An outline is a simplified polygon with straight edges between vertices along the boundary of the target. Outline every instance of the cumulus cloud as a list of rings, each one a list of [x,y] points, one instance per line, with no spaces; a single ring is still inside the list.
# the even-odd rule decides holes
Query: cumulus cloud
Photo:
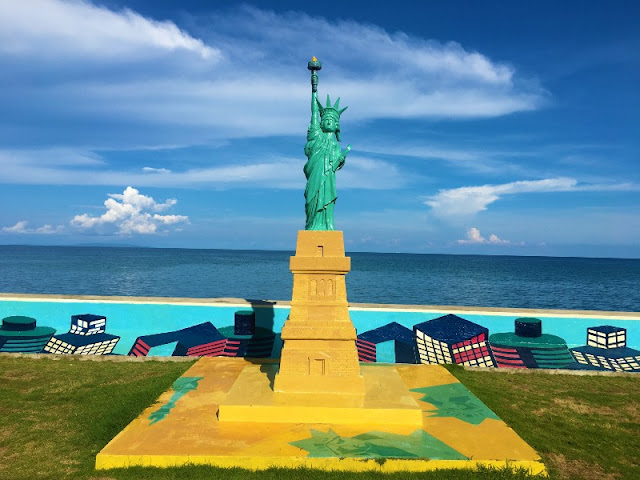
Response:
[[[512,243],[510,241],[501,239],[495,234],[490,234],[489,238],[487,239],[482,236],[480,230],[475,227],[470,227],[467,232],[467,238],[458,240],[457,241],[458,244],[481,244],[504,245],[508,245]]]
[[[28,221],[24,220],[18,221],[15,225],[8,227],[4,227],[0,230],[3,232],[13,234],[53,234],[62,232],[64,230],[64,226],[60,225],[54,227],[53,225],[47,224],[37,228],[28,228]]]
[[[465,187],[450,189],[442,189],[435,195],[429,197],[424,203],[432,208],[434,214],[441,216],[458,216],[471,215],[487,209],[488,205],[498,200],[503,196],[524,193],[557,192],[576,190],[577,180],[572,178],[566,178],[562,177],[531,181],[519,181],[502,184]]]
[[[169,199],[162,203],[156,202],[152,197],[140,194],[138,190],[129,186],[120,194],[108,194],[109,198],[104,203],[107,211],[99,217],[83,214],[74,216],[70,223],[75,227],[82,229],[90,229],[102,226],[116,228],[118,234],[151,234],[160,233],[158,227],[188,222],[188,217],[181,215],[162,215],[151,212],[163,211],[177,204],[177,199]]]

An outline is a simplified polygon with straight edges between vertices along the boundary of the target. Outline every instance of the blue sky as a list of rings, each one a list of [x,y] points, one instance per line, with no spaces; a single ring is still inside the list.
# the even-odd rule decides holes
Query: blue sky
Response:
[[[318,91],[350,106],[341,119],[343,144],[353,148],[337,178],[336,228],[344,231],[347,250],[428,253],[640,257],[640,26],[640,6],[633,1],[493,2],[395,2],[378,6],[368,2],[303,2],[127,1],[26,0],[0,3],[0,244],[125,244],[165,247],[293,250],[297,230],[304,228],[304,145],[309,116],[310,77],[305,65],[313,54],[323,62]]]

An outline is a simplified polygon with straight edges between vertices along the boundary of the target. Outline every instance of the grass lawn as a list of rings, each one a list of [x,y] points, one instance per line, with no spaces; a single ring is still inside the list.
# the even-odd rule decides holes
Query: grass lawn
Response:
[[[621,376],[590,376],[558,375],[531,370],[520,373],[469,371],[457,366],[448,366],[450,371],[540,454],[550,473],[550,478],[586,480],[640,479],[640,376],[633,374]]]
[[[148,361],[140,362],[89,361],[68,357],[34,359],[22,357],[0,356],[0,479],[181,479],[218,478],[228,480],[249,478],[257,480],[303,478],[307,480],[366,479],[506,479],[510,480],[532,478],[521,472],[495,471],[446,471],[412,474],[387,475],[276,469],[255,473],[238,469],[226,470],[207,467],[190,467],[170,469],[135,469],[100,471],[93,469],[96,454],[125,426],[172,384],[193,363]],[[451,371],[541,454],[554,479],[640,479],[640,376],[631,375],[622,377],[551,375],[540,372],[515,374],[468,371],[452,366]]]

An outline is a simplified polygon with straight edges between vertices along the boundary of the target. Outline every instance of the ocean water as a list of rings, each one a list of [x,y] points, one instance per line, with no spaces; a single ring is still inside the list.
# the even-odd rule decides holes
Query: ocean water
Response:
[[[491,307],[550,308],[626,311],[640,312],[640,259],[609,259],[461,255],[357,253],[347,253],[352,259],[352,270],[347,276],[348,300],[355,303],[417,304]],[[226,297],[253,299],[287,300],[291,298],[292,276],[288,268],[289,257],[294,252],[137,248],[0,246],[0,292],[25,293],[211,298]]]

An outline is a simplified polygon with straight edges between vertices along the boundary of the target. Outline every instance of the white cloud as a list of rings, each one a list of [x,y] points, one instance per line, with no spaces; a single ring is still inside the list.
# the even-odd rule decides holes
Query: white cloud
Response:
[[[507,240],[503,240],[498,237],[498,236],[494,234],[490,234],[488,242],[492,244],[507,244],[511,243],[511,242]]]
[[[146,166],[142,168],[142,171],[146,173],[151,173],[162,174],[171,173],[171,170],[164,168],[156,168]]]
[[[426,162],[442,161],[466,173],[497,174],[502,176],[506,174],[535,176],[528,163],[513,160],[524,157],[528,158],[546,156],[546,152],[535,151],[529,148],[516,150],[515,148],[508,149],[496,148],[496,143],[490,146],[482,145],[468,145],[470,138],[457,136],[449,139],[450,145],[437,138],[437,133],[432,136],[418,138],[414,137],[407,141],[389,136],[365,139],[359,149],[365,153],[372,153],[395,159],[414,158]]]
[[[517,181],[504,184],[475,186],[441,190],[435,195],[429,197],[424,203],[432,208],[434,214],[441,216],[456,216],[471,215],[487,209],[488,206],[505,195],[524,193],[559,192],[577,190],[577,180],[572,178],[564,178],[560,177],[533,181]],[[602,184],[598,189],[603,189]]]
[[[54,234],[62,232],[64,230],[64,226],[60,225],[54,227],[53,225],[47,224],[37,228],[27,228],[29,221],[23,220],[16,223],[16,224],[10,227],[3,227],[1,230],[2,232],[14,234]]]
[[[181,171],[174,171],[164,168],[145,167],[137,171],[95,169],[93,165],[82,165],[83,156],[78,152],[79,161],[67,165],[50,164],[48,150],[29,151],[25,153],[0,150],[0,182],[26,184],[93,185],[119,185],[131,183],[141,187],[175,187],[208,186],[220,188],[232,188],[254,186],[265,188],[304,189],[305,180],[303,169],[305,158],[302,154],[298,158],[274,156],[255,163],[240,163],[236,160],[225,161],[224,165],[204,168],[192,168]],[[346,166],[338,173],[339,188],[368,189],[376,190],[398,188],[407,184],[407,176],[393,163],[361,156],[351,153],[347,158]]]
[[[0,2],[0,52],[23,56],[30,55],[45,57],[49,54],[56,54],[56,60],[66,63],[75,59],[117,58],[119,62],[140,58],[153,52],[182,50],[192,52],[205,59],[220,57],[219,50],[206,45],[201,41],[180,30],[173,22],[148,19],[128,9],[115,11],[81,0],[22,0],[18,2]]]
[[[394,189],[404,187],[408,182],[406,177],[400,169],[395,164],[380,160],[363,157],[356,155],[349,155],[344,168],[337,173],[337,182],[340,189],[345,188],[379,190]],[[415,174],[413,178],[415,180]]]
[[[6,149],[0,150],[0,166],[4,169],[11,169],[25,165],[36,166],[40,166],[45,168],[74,167],[96,167],[106,165],[101,156],[84,148],[71,148],[51,147],[53,148],[29,149],[20,150],[16,149]]]
[[[219,27],[213,34],[214,38],[224,38],[232,34],[238,37],[233,49],[243,53],[260,42],[265,49],[250,52],[247,61],[251,63],[257,60],[282,63],[286,61],[286,56],[270,57],[264,53],[278,47],[289,46],[309,57],[311,51],[321,59],[330,59],[344,70],[355,64],[366,65],[363,76],[381,72],[381,68],[396,67],[393,73],[395,78],[404,76],[409,69],[431,76],[443,75],[459,79],[470,78],[489,84],[512,84],[514,73],[512,66],[493,62],[480,53],[466,50],[453,41],[445,44],[408,35],[402,32],[391,33],[377,26],[348,20],[330,21],[324,18],[309,16],[299,12],[279,14],[250,7],[245,7],[233,12],[215,15],[214,22]],[[343,47],[336,51],[335,45]]]
[[[438,159],[468,165],[475,161],[479,160],[482,156],[487,156],[485,152],[446,147],[436,147],[428,145],[412,143],[413,144],[393,142],[390,138],[386,143],[375,142],[375,140],[368,140],[361,149],[366,152],[392,156],[399,156],[423,159]]]
[[[25,230],[28,223],[27,221],[18,221],[14,226],[10,227],[3,227],[2,230],[3,232],[12,233],[25,233]]]
[[[458,240],[457,241],[458,244],[480,244],[503,245],[508,245],[512,243],[510,241],[501,239],[495,234],[490,234],[489,238],[487,239],[482,236],[479,229],[475,227],[470,227],[467,232],[467,238]]]
[[[528,209],[520,211],[504,210],[499,214],[483,220],[484,228],[493,232],[500,232],[503,237],[525,239],[528,245],[546,244],[550,246],[562,245],[639,245],[640,233],[640,209],[637,202],[632,199],[627,203],[605,206],[577,206],[572,202],[567,205],[554,205],[552,214],[548,209]]]
[[[640,186],[632,183],[614,183],[580,184],[575,178],[559,177],[532,181],[519,181],[502,184],[465,187],[450,189],[440,189],[436,195],[428,197],[424,203],[432,208],[433,214],[443,217],[472,215],[485,210],[488,206],[506,195],[529,193],[560,192],[580,192],[589,191],[593,192],[612,191],[640,191]]]
[[[186,218],[186,217],[178,215],[162,215],[154,214],[153,219],[167,225],[184,222]]]
[[[76,215],[70,222],[72,226],[82,229],[89,229],[102,226],[115,227],[118,234],[150,234],[159,233],[158,227],[188,222],[188,217],[181,215],[165,215],[153,214],[149,212],[166,210],[178,202],[174,199],[169,199],[163,203],[156,202],[152,197],[140,194],[138,190],[129,186],[120,194],[108,194],[109,198],[104,203],[107,210],[103,215],[97,217],[86,214]]]
[[[23,121],[13,123],[34,138],[44,139],[53,127],[47,119],[93,126],[82,131],[83,141],[105,147],[118,145],[195,144],[236,137],[297,134],[307,123],[309,88],[305,63],[313,52],[326,66],[320,75],[320,92],[341,95],[344,104],[351,107],[347,113],[350,122],[380,119],[445,117],[456,118],[492,117],[540,108],[548,95],[532,81],[521,82],[514,67],[452,42],[445,44],[352,21],[332,21],[299,13],[278,14],[249,7],[226,9],[203,19],[193,18],[188,23],[196,33],[181,30],[172,22],[160,22],[128,10],[113,10],[84,1],[31,0],[23,2],[0,2],[0,60],[9,76],[0,93],[0,102],[22,113]],[[77,145],[78,135],[74,128],[59,129],[49,138]]]

